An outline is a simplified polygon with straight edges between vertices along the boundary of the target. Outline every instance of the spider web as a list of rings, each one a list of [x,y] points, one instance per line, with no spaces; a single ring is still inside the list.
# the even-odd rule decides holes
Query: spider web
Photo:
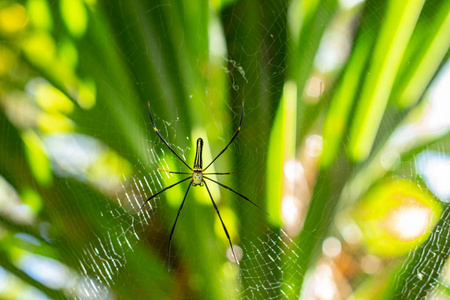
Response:
[[[125,178],[122,185],[123,189],[117,196],[115,205],[105,207],[96,218],[107,233],[103,236],[97,236],[92,243],[88,245],[79,261],[80,269],[86,280],[77,290],[77,296],[81,298],[104,297],[109,296],[109,288],[120,283],[121,272],[126,266],[128,257],[135,254],[135,248],[144,243],[151,243],[150,247],[158,252],[163,259],[167,259],[167,247],[169,232],[163,225],[162,215],[167,207],[161,203],[168,196],[159,196],[147,202],[141,211],[143,200],[179,180],[170,175],[157,171],[158,167],[172,170],[165,158],[165,154],[171,154],[164,144],[159,140],[150,127],[148,131],[149,139],[142,142],[141,146],[145,148],[148,153],[146,161],[140,163],[143,171],[129,178]],[[253,299],[262,297],[266,299],[276,299],[281,284],[273,270],[282,270],[278,263],[280,255],[287,256],[289,260],[294,261],[299,258],[292,248],[296,248],[295,244],[283,230],[279,233],[265,226],[266,239],[258,239],[257,243],[244,243],[237,245],[232,240],[238,254],[243,253],[247,258],[240,265],[241,272],[238,276],[239,281],[244,280],[251,284],[246,290],[230,291],[230,297],[236,297],[244,299]],[[253,157],[251,164],[256,167],[265,148],[252,150],[240,144],[237,148],[242,158],[234,158],[238,167],[241,161]],[[166,139],[170,140],[169,136],[176,136],[177,127],[182,126],[182,121],[168,122],[161,120],[157,117],[158,121],[163,127],[160,131]],[[189,137],[185,145],[181,147],[168,142],[187,162],[185,152],[194,151],[189,145]],[[185,208],[181,213],[175,233],[184,229],[189,231],[189,224],[183,221],[183,214],[187,213]],[[251,204],[242,200],[238,204],[238,210],[257,210]],[[247,271],[257,269],[263,270],[267,274],[267,278],[253,277],[253,272]],[[195,200],[192,191],[186,201],[185,206],[192,206]],[[219,260],[223,250],[218,246],[212,256]],[[177,161],[177,167],[174,171],[186,171],[184,165]],[[228,257],[230,265],[234,265],[234,260],[228,247]],[[213,217],[217,217],[211,203],[206,205],[210,205],[210,213]],[[177,259],[176,247],[172,247],[172,255]],[[182,185],[183,195],[187,182]],[[239,180],[246,181],[245,174]],[[194,257],[193,260],[201,260],[201,257]],[[168,219],[175,219],[173,213]],[[229,140],[223,139],[224,146]],[[171,273],[178,271],[172,267]],[[245,130],[245,118],[242,130]],[[180,206],[180,197],[176,205]],[[214,198],[220,205],[220,199]],[[220,234],[225,235],[220,227]],[[224,72],[230,71],[224,67]],[[197,247],[193,244],[187,247]],[[101,219],[110,220],[105,222]]]
[[[126,294],[116,295],[113,291],[119,286],[133,284],[122,289],[140,290],[142,297],[158,299],[168,294],[166,290],[180,288],[177,284],[189,280],[186,294],[173,293],[173,299],[198,299],[200,294],[214,295],[214,289],[223,289],[228,298],[247,299],[290,299],[287,291],[299,287],[286,285],[292,277],[304,277],[305,286],[302,294],[294,296],[306,299],[343,299],[350,294],[351,284],[342,279],[346,274],[336,266],[342,262],[327,250],[336,248],[324,246],[317,250],[318,261],[306,275],[302,275],[301,249],[295,239],[302,224],[280,229],[260,224],[265,215],[249,203],[230,192],[208,184],[223,216],[241,264],[236,266],[216,213],[203,188],[192,188],[180,215],[174,235],[171,270],[167,273],[167,265],[153,262],[167,261],[167,248],[170,230],[187,186],[188,181],[147,202],[141,211],[142,203],[150,196],[182,178],[156,170],[187,171],[158,138],[154,132],[145,107],[139,115],[146,128],[146,139],[135,141],[138,151],[145,154],[143,159],[137,157],[133,175],[124,176],[110,201],[105,201],[100,194],[94,200],[90,210],[82,213],[91,214],[95,224],[69,224],[75,233],[78,226],[100,228],[81,238],[86,242],[79,253],[74,246],[67,246],[66,252],[73,254],[75,268],[67,281],[71,297],[82,299],[103,299],[126,298]],[[239,192],[244,188],[248,197],[260,206],[265,195],[265,187],[255,184],[256,179],[245,174],[264,174],[268,140],[285,77],[289,72],[284,65],[271,60],[261,69],[255,67],[259,58],[290,49],[276,47],[274,32],[280,32],[276,21],[272,26],[258,28],[264,41],[273,39],[273,43],[266,43],[254,36],[247,36],[253,49],[245,49],[236,39],[229,49],[233,56],[224,51],[217,52],[221,60],[221,71],[229,80],[227,91],[231,96],[244,95],[245,115],[240,134],[224,155],[211,167],[217,172],[246,171],[216,179]],[[450,252],[449,231],[449,212],[446,206],[437,226],[425,243],[411,250],[399,266],[400,270],[393,284],[406,283],[397,297],[410,299],[416,287],[423,290],[424,297],[431,289],[433,297],[445,297],[445,292],[438,288],[450,283],[446,252]],[[240,115],[240,100],[222,105],[230,116],[230,124],[222,124],[222,120],[216,119],[214,104],[206,100],[200,104],[207,113],[198,114],[198,123],[211,123],[213,128],[208,131],[187,130],[182,111],[196,100],[191,96],[186,107],[172,108],[169,114],[153,113],[157,127],[175,151],[191,166],[194,154],[193,141],[199,137],[215,141],[207,150],[213,157],[226,145],[237,126]],[[301,64],[313,63],[317,73],[338,69],[344,64],[354,35],[352,24],[358,17],[358,12],[352,11],[357,3],[342,1],[330,27],[326,32],[315,58],[298,58]],[[320,128],[313,125],[309,135],[300,145],[294,161],[284,169],[293,176],[291,193],[305,198],[302,214],[307,211],[314,181],[303,174],[317,176],[317,169],[300,162],[301,156],[309,151],[320,151]],[[447,201],[450,196],[426,180],[433,177],[420,168],[421,162],[436,159],[441,163],[447,161],[445,140],[430,146],[431,150],[412,155],[413,159],[403,162],[397,162],[400,176],[406,178],[420,178],[434,194]],[[342,226],[339,215],[326,220],[334,225],[323,244],[336,246],[353,259],[389,264],[381,259],[363,255],[353,249],[343,249],[359,234],[350,225]],[[212,265],[217,286],[202,285],[201,270],[194,270],[204,260],[221,262],[225,255],[227,259],[223,265]],[[297,3],[270,3],[270,8],[277,22],[289,15]],[[86,207],[71,200],[69,207],[48,209],[51,215],[78,213]],[[76,183],[65,173],[61,182],[69,186],[75,195],[92,192]],[[241,10],[250,10],[254,8],[234,6],[224,10],[222,18],[242,18]],[[188,221],[204,219],[214,226],[201,232],[192,232],[193,225]],[[304,97],[314,101],[314,92],[322,86],[309,79]],[[160,265],[142,274],[130,274],[135,265]],[[50,150],[49,155],[57,169],[65,158],[55,150]],[[424,127],[414,125],[398,129],[400,134],[408,130],[420,135]],[[161,283],[161,290],[150,290],[143,285],[148,280]],[[407,147],[408,141],[396,142],[395,135],[389,142],[392,148]],[[253,29],[254,23],[241,19],[239,30]],[[259,102],[245,102],[257,90],[263,95]],[[208,258],[204,257],[199,239],[208,240]],[[139,58],[138,54],[123,57],[138,68]],[[112,133],[118,125],[106,117],[103,121]],[[381,152],[387,164],[396,162],[387,150]],[[395,126],[394,116],[388,116],[383,123],[387,128]],[[197,136],[193,133],[223,132],[216,140],[211,135]],[[132,40],[130,53],[141,51],[141,46]],[[121,90],[124,104],[132,91]],[[152,10],[167,9],[170,3],[156,5]],[[225,35],[231,34],[234,29],[222,24]],[[234,221],[241,215],[255,217],[250,220]],[[425,280],[430,284],[415,286],[417,278]],[[136,77],[135,86],[145,86],[146,82]],[[46,142],[49,149],[56,149],[53,139]],[[94,146],[82,147],[80,152],[93,151]],[[263,85],[258,87],[249,78],[257,78]],[[339,21],[343,14],[351,14],[347,21]],[[117,151],[131,151],[119,144]],[[195,275],[185,280],[188,270]],[[373,274],[369,267],[362,273]],[[166,76],[160,66],[160,78]],[[315,165],[318,161],[311,159],[309,165]],[[361,187],[360,196],[366,191]],[[444,124],[444,132],[450,124]],[[343,173],[348,166],[342,165]],[[304,114],[305,119],[314,118]],[[205,165],[210,161],[204,157]],[[235,213],[227,213],[231,208]],[[238,226],[246,226],[244,231]],[[241,61],[249,62],[246,66]]]
[[[167,256],[167,243],[169,231],[162,225],[166,207],[161,201],[165,201],[169,196],[162,195],[148,202],[143,211],[139,210],[144,199],[178,180],[169,175],[157,171],[157,167],[178,171],[186,170],[180,162],[176,162],[177,169],[169,168],[173,165],[165,159],[171,153],[154,134],[151,128],[148,128],[148,140],[142,141],[140,146],[147,151],[146,160],[141,162],[139,167],[142,171],[129,178],[125,178],[122,192],[117,195],[115,208],[105,208],[100,215],[109,214],[113,221],[102,223],[108,230],[106,236],[99,236],[85,251],[85,255],[79,260],[80,268],[88,280],[79,292],[81,298],[108,294],[108,288],[120,283],[121,274],[131,256],[140,255],[136,250],[145,242],[163,258]],[[239,256],[244,255],[237,278],[238,284],[229,291],[229,297],[244,299],[290,299],[283,291],[284,273],[288,276],[302,276],[298,269],[300,258],[297,253],[302,251],[284,230],[276,231],[268,227],[260,228],[256,226],[247,231],[254,231],[258,237],[263,229],[265,239],[259,238],[248,242],[246,238],[237,243],[232,239]],[[269,62],[265,69],[246,69],[239,64],[240,57],[223,57],[222,71],[230,76],[230,93],[245,90],[244,95],[255,88],[247,78],[252,77],[268,76],[267,82],[278,73],[285,74],[283,67]],[[236,148],[236,156],[221,159],[231,159],[238,170],[244,165],[261,170],[267,146],[263,136],[257,134],[247,138],[261,140],[260,146],[256,148],[246,147],[246,140],[240,135],[232,146]],[[183,120],[178,117],[174,120],[164,120],[156,115],[155,122],[163,135],[177,152],[189,163],[187,156],[193,151],[191,137],[177,138],[177,132],[183,132]],[[445,241],[442,247],[430,252],[411,251],[403,266],[406,270],[409,264],[413,263],[418,274],[426,276],[435,270],[441,270],[446,260],[435,261],[431,266],[429,257],[435,253],[448,251]],[[321,49],[318,59],[325,60],[317,64],[319,68],[329,68],[329,64],[339,64],[346,57],[327,57],[326,50]],[[246,114],[258,109],[268,109],[272,105],[270,97],[281,94],[282,90],[265,90],[269,92],[267,105],[246,103]],[[176,228],[175,235],[189,227],[184,221],[183,214],[190,213],[183,210]],[[262,53],[273,50],[270,46],[255,40],[255,51]],[[324,254],[318,265],[318,270],[334,265]],[[229,106],[228,110],[234,116],[232,133],[239,117],[239,108]],[[272,121],[266,119],[257,121],[265,127],[257,129],[262,132],[269,132]],[[449,239],[438,230],[427,243],[436,245],[436,239]],[[255,208],[241,200],[237,205],[238,210],[248,211]],[[311,288],[301,297],[307,299],[321,294]],[[353,34],[350,27],[338,29],[339,33],[349,37]],[[256,132],[244,117],[243,131]],[[336,47],[331,38],[325,39],[322,47]],[[219,150],[228,142],[228,137],[220,137],[221,145],[214,147]],[[186,206],[192,206],[195,200],[192,191],[186,202]],[[411,290],[406,284],[400,295],[407,298]],[[256,61],[258,54],[241,51],[233,51],[245,56],[254,56]],[[244,185],[252,183],[244,174],[238,178]],[[309,274],[308,282],[314,283],[319,273]],[[219,260],[222,250],[218,245],[213,255]],[[271,35],[273,28],[262,28],[266,38]],[[175,260],[185,260],[184,256],[179,256],[175,247],[173,255]],[[263,188],[253,186],[254,194],[259,194]],[[230,269],[234,267],[233,259],[228,252]],[[254,277],[255,270],[260,270],[264,277]],[[182,297],[197,298],[193,292]],[[287,13],[287,6],[275,10]],[[170,142],[174,140],[185,141],[181,145]],[[327,287],[322,278],[318,287]],[[446,228],[448,221],[444,220],[440,226]],[[210,215],[217,218],[211,205]],[[233,10],[228,14],[236,16],[240,14]],[[203,259],[200,257],[188,257],[194,261]],[[183,195],[186,184],[182,185],[182,192],[179,196]],[[243,19],[241,25],[244,29],[247,25]],[[195,248],[196,244],[192,243],[186,247]],[[385,123],[388,128],[391,120],[387,119]],[[290,261],[290,266],[282,265],[286,261]],[[170,272],[181,272],[175,268]],[[218,235],[224,235],[220,228]],[[217,128],[221,128],[221,124],[216,123]],[[238,43],[232,47],[241,47]],[[436,278],[429,280],[436,283]],[[174,219],[175,214],[168,217]]]
[[[123,180],[123,189],[116,197],[116,205],[102,209],[97,218],[107,232],[105,236],[97,236],[86,248],[83,256],[79,260],[80,269],[87,280],[78,289],[76,295],[81,298],[107,297],[109,288],[120,283],[125,269],[131,257],[140,256],[136,249],[145,244],[157,252],[160,258],[167,260],[168,229],[162,225],[168,207],[163,201],[169,201],[171,197],[163,194],[149,201],[141,212],[140,208],[144,199],[181,179],[158,171],[157,168],[176,171],[188,171],[183,164],[175,159],[175,165],[166,159],[172,154],[153,132],[146,114],[141,119],[147,124],[148,140],[137,142],[146,154],[145,160],[140,162],[139,173]],[[244,255],[237,274],[237,283],[228,292],[230,298],[251,299],[279,299],[279,291],[281,284],[277,273],[281,272],[280,256],[287,260],[295,262],[298,258],[295,244],[283,230],[277,232],[266,226],[262,229],[256,226],[246,230],[258,232],[255,236],[261,236],[260,231],[264,231],[263,238],[257,238],[256,242],[251,238],[245,238],[236,244],[237,232],[227,224],[237,256]],[[228,171],[220,168],[221,161],[233,160],[230,165],[236,166],[236,170],[242,170],[245,161],[247,167],[263,171],[267,142],[263,135],[246,135],[246,131],[269,133],[271,125],[271,119],[256,120],[264,127],[255,129],[244,115],[242,132],[231,146],[235,151],[236,155],[231,156],[224,153],[213,166],[215,172]],[[271,62],[262,70],[243,68],[239,62],[240,58],[232,58],[222,54],[223,63],[222,70],[230,79],[230,93],[243,90],[246,95],[254,88],[247,78],[265,76],[277,78],[269,73],[282,75],[285,71],[282,66],[275,65]],[[157,128],[178,154],[190,164],[193,151],[191,137],[179,137],[184,121],[175,114],[175,119],[167,120],[153,112]],[[188,207],[194,206],[196,201],[192,187],[180,216],[174,235],[172,247],[172,260],[191,260],[195,261],[202,260],[202,256],[180,257],[177,252],[176,237],[183,231],[189,231],[190,224],[184,222]],[[225,146],[238,123],[240,114],[240,106],[228,106],[232,119],[228,136],[219,137],[220,144],[214,147],[211,155],[215,155]],[[242,185],[250,185],[251,195],[260,195],[264,188],[253,185],[246,176],[247,168],[244,173],[230,175],[238,178]],[[263,214],[249,203],[239,199],[234,201],[238,210],[244,211],[255,210],[261,219]],[[236,196],[225,190],[221,190],[213,197],[218,203],[221,213],[224,207],[221,203],[221,196],[229,198]],[[224,253],[220,245],[225,244],[218,239],[215,251],[210,255],[219,262]],[[245,116],[262,108],[260,104],[245,103]],[[255,51],[260,52],[276,50],[255,40]],[[216,179],[240,192],[233,184],[233,179],[224,176]],[[228,248],[228,272],[236,272],[235,264]],[[204,204],[210,217],[218,219],[211,202]],[[179,206],[188,182],[181,185],[175,207]],[[256,149],[248,147],[246,138],[262,141]],[[266,39],[271,33],[273,28],[262,28]],[[187,299],[196,299],[196,292],[181,297]],[[176,215],[172,213],[167,218],[171,225]],[[259,270],[266,276],[255,277],[255,270]],[[240,282],[247,282],[245,291],[240,289]],[[146,291],[157,299],[158,291]],[[216,231],[218,236],[226,236],[221,228]],[[286,13],[287,7],[282,6],[275,9]],[[181,271],[172,266],[170,275]],[[220,132],[223,125],[215,121],[215,125]],[[191,242],[186,248],[194,248],[199,246]],[[265,109],[268,110],[276,104],[269,102]],[[239,14],[234,10],[228,13],[232,17]],[[216,270],[217,276],[220,280],[222,270]],[[275,95],[280,94],[281,89],[270,92]],[[250,199],[260,205],[255,197],[250,195]],[[251,26],[243,20],[241,27]],[[205,291],[219,287],[203,287]],[[210,161],[204,157],[204,166]],[[242,53],[246,56],[252,56],[252,53]],[[214,188],[212,183],[208,183],[209,188]],[[279,84],[284,79],[279,76]],[[209,117],[201,115],[201,120]]]

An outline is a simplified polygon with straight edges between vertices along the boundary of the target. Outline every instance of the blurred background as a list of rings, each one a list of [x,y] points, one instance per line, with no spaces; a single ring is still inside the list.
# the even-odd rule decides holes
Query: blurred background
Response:
[[[0,299],[446,299],[450,298],[450,133],[450,2],[445,0],[301,0],[285,1],[222,0],[200,1],[153,0],[113,1],[91,0],[2,0],[0,6]],[[140,206],[154,193],[184,178],[179,175],[160,172],[157,168],[185,172],[189,171],[156,136],[149,119],[147,106],[150,102],[156,126],[176,152],[192,166],[197,138],[203,138],[205,166],[223,149],[238,127],[242,102],[246,104],[241,133],[227,151],[209,168],[210,172],[245,171],[215,179],[244,195],[269,212],[269,217],[235,194],[212,183],[208,185],[229,232],[240,264],[234,262],[229,243],[205,188],[191,188],[173,236],[170,272],[167,268],[169,234],[188,184],[182,183]]]

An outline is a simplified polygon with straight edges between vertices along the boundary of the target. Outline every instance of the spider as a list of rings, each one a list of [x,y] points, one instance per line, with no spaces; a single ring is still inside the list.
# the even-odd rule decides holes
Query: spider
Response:
[[[242,172],[244,171],[219,173],[204,173],[226,150],[235,139],[240,132],[244,114],[244,103],[242,103],[242,111],[238,128],[228,143],[220,153],[204,168],[202,158],[203,141],[202,138],[198,138],[196,144],[196,153],[193,168],[189,167],[185,160],[178,155],[172,148],[160,133],[156,127],[151,111],[149,101],[148,106],[149,113],[153,128],[157,135],[168,148],[191,172],[178,172],[170,171],[158,168],[158,170],[173,174],[180,174],[189,175],[189,177],[183,179],[165,188],[150,197],[142,204],[141,209],[145,206],[146,203],[158,195],[175,186],[190,179],[190,182],[178,211],[169,237],[168,254],[168,269],[170,272],[170,257],[171,245],[174,232],[179,216],[184,204],[191,186],[205,186],[222,225],[230,245],[233,256],[239,266],[239,262],[235,254],[229,234],[220,214],[219,210],[212,196],[205,179],[217,184],[222,187],[229,190],[249,202],[262,211],[267,214],[268,213],[252,201],[246,197],[227,186],[204,175],[229,175],[235,173]]]

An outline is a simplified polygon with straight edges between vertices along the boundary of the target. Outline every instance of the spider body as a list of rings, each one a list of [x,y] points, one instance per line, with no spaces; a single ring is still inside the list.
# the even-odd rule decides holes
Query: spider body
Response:
[[[229,190],[255,206],[259,209],[267,214],[269,214],[246,197],[227,186],[204,175],[229,175],[238,172],[212,173],[204,173],[214,162],[229,146],[234,140],[240,131],[243,119],[244,111],[244,103],[242,103],[242,109],[239,126],[229,142],[221,152],[204,168],[202,168],[203,163],[202,158],[203,142],[202,138],[198,138],[196,144],[196,153],[194,163],[194,167],[192,168],[176,153],[159,132],[154,122],[150,107],[150,103],[148,103],[149,115],[155,132],[162,141],[168,148],[191,172],[178,172],[170,171],[158,168],[158,170],[174,174],[182,174],[189,175],[189,177],[185,178],[180,181],[165,188],[149,197],[142,205],[141,210],[145,204],[158,195],[171,188],[181,183],[190,179],[190,183],[187,189],[182,202],[178,210],[177,215],[170,234],[168,249],[168,268],[170,272],[170,253],[173,234],[180,214],[191,186],[205,186],[222,225],[230,245],[233,256],[237,264],[240,264],[234,252],[233,246],[228,232],[219,212],[219,210],[211,194],[205,179],[215,183],[224,188]]]
[[[197,140],[196,153],[192,177],[192,186],[196,186],[198,185],[203,186],[203,177],[202,162],[202,158],[203,142],[202,138],[198,138]]]

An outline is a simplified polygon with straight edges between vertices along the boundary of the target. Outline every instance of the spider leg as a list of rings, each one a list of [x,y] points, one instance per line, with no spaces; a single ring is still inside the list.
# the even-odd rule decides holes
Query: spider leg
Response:
[[[235,171],[233,172],[227,172],[211,173],[203,173],[203,175],[228,175],[236,173],[241,173],[245,171]]]
[[[178,159],[192,171],[192,168],[188,166],[184,159],[181,158],[171,147],[168,143],[162,136],[157,129],[153,119],[150,107],[150,102],[148,102],[148,108],[150,117],[153,127],[154,130],[158,136],[164,143],[169,149],[173,154],[175,154]]]
[[[268,215],[270,215],[267,212],[252,201],[246,197],[239,193],[235,191],[229,187],[214,180],[205,176],[202,177],[206,179],[207,179],[229,190],[233,192],[244,199],[252,204],[262,211]]]
[[[176,172],[172,171],[159,168],[156,170],[162,171],[173,174],[179,174],[192,175],[192,173],[186,172]]]
[[[191,176],[180,181],[165,188],[155,194],[154,194],[145,201],[141,206],[140,211],[144,207],[146,203],[158,195],[171,188],[193,177]]]
[[[234,134],[229,142],[225,147],[203,170],[204,171],[211,165],[212,165],[217,158],[223,153],[225,152],[225,151],[234,140],[236,138],[240,131],[242,122],[243,121],[244,111],[244,102],[242,102],[242,109],[241,116],[238,129],[237,130]]]
[[[230,245],[233,256],[237,264],[239,265],[239,262],[235,254],[231,240],[229,234],[225,225],[222,219],[218,209],[215,202],[214,201],[209,189],[205,181],[203,179],[203,183],[204,183],[210,197],[214,207],[218,215],[222,225],[225,232]]]
[[[171,231],[169,239],[168,252],[168,270],[170,273],[170,259],[171,245],[174,232],[179,216],[185,202],[186,198],[191,186],[192,180],[186,191],[185,195],[181,204],[178,210],[176,218]]]

